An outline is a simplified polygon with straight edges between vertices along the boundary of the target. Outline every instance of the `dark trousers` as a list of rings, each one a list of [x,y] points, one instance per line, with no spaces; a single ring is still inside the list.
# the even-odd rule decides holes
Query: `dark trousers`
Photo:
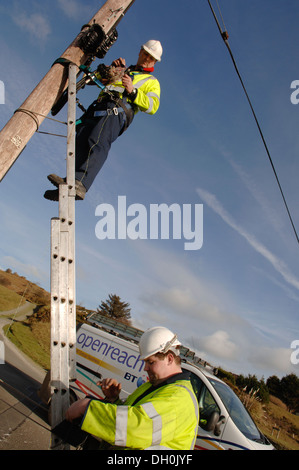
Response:
[[[88,191],[98,173],[101,169],[107,158],[111,145],[118,137],[122,132],[125,122],[126,117],[124,112],[120,110],[117,115],[111,110],[116,105],[110,102],[107,107],[109,108],[106,114],[100,117],[94,117],[95,111],[101,110],[101,106],[95,101],[81,119],[81,123],[77,125],[76,144],[76,169],[75,178],[81,182]]]

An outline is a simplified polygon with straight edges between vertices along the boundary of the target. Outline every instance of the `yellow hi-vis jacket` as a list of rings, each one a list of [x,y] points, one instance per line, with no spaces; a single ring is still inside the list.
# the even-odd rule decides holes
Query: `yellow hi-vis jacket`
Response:
[[[96,400],[90,401],[82,422],[81,429],[107,442],[115,448],[142,450],[164,449],[179,450],[193,450],[196,441],[199,415],[198,404],[190,380],[180,379],[186,375],[183,373],[167,380],[162,386],[154,387],[148,382],[143,384],[128,397],[124,404],[119,405],[106,403]]]
[[[144,113],[152,115],[157,112],[160,105],[160,97],[161,91],[159,82],[154,76],[147,72],[131,71],[129,74],[133,82],[134,89],[135,87],[137,91],[136,99],[135,97],[133,104],[130,99],[126,100],[132,105],[135,114],[139,111],[146,112]],[[113,92],[118,92],[121,99],[123,98],[123,94],[125,89],[120,80],[116,82],[105,87],[109,90]]]

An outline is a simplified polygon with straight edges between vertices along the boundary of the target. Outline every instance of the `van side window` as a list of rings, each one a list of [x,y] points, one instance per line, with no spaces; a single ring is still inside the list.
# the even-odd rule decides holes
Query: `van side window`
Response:
[[[207,423],[208,420],[212,413],[216,411],[220,414],[220,410],[212,395],[205,385],[203,385],[203,386],[199,401],[200,419],[199,424],[204,427]]]
[[[190,379],[196,396],[198,400],[199,406],[200,415],[199,424],[202,428],[206,425],[209,418],[214,411],[218,412],[220,416],[220,410],[212,395],[206,386],[203,382],[198,376],[191,372]]]
[[[192,372],[191,371],[190,379],[193,389],[198,401],[199,401],[200,394],[201,390],[204,385],[201,379],[196,375]]]

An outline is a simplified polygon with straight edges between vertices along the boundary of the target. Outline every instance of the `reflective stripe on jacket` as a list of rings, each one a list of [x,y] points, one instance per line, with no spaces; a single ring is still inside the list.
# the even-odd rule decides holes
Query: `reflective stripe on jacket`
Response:
[[[157,112],[160,105],[160,93],[161,93],[159,81],[152,75],[144,72],[130,72],[130,76],[133,82],[133,86],[137,89],[137,95],[134,101],[133,106],[135,114],[140,110],[141,111],[151,115],[155,114]],[[118,81],[113,84],[108,85],[107,88],[108,90],[118,92],[120,95],[122,99],[125,88],[123,86],[121,81]],[[130,98],[127,102],[131,103]],[[101,92],[100,96],[103,94]]]
[[[156,449],[193,450],[196,439],[199,415],[197,399],[194,394],[190,380],[176,380],[175,382],[164,385],[149,392],[146,396],[142,397],[146,391],[152,387],[148,382],[142,385],[130,395],[123,405],[110,404],[95,400],[91,400],[84,417],[82,425],[83,430],[97,437],[101,438],[112,445],[123,448],[147,450]]]

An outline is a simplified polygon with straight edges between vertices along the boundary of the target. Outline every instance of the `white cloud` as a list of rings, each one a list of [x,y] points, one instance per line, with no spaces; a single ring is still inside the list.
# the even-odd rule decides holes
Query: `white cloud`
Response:
[[[6,264],[6,269],[9,268],[16,271],[17,273],[21,275],[25,275],[29,280],[35,279],[39,280],[43,280],[45,276],[39,268],[33,265],[23,263],[12,256],[4,256],[2,260],[2,262]]]
[[[188,287],[177,287],[177,285],[156,291],[154,297],[149,295],[148,302],[150,303],[154,303],[159,306],[160,310],[164,310],[169,312],[173,315],[176,315],[180,319],[187,315],[189,319],[208,322],[210,324],[216,324],[222,321],[225,314],[219,310],[217,306],[211,302],[209,298],[204,298],[203,292],[205,291],[208,297],[208,291],[203,287],[202,281],[194,277],[193,281],[198,283],[197,290],[193,288],[193,290]],[[189,278],[190,280],[193,274],[189,273]]]
[[[41,42],[45,42],[50,34],[51,32],[51,28],[49,23],[47,19],[43,14],[39,13],[28,13],[24,11],[20,11],[12,16],[13,20],[23,31],[27,32],[34,38]]]
[[[171,288],[163,290],[157,293],[157,298],[158,296],[159,303],[166,305],[171,309],[177,312],[181,313],[185,311],[193,311],[198,308],[197,302],[189,288],[185,288],[171,287]]]
[[[277,216],[277,212],[275,210],[275,205],[267,200],[262,188],[257,184],[253,177],[248,174],[244,169],[229,156],[226,157],[229,163],[240,178],[249,192],[263,212],[263,216],[270,222],[272,226],[281,237],[285,237],[284,225],[280,217]]]
[[[296,373],[295,367],[291,364],[291,356],[292,350],[285,348],[276,348],[262,347],[253,351],[249,356],[249,361],[257,370],[263,370],[276,371],[272,373],[278,375],[280,371],[284,375],[290,373]]]
[[[91,18],[88,17],[92,15],[92,8],[81,1],[75,0],[58,0],[58,4],[61,9],[65,15],[69,18],[73,20],[77,20],[85,18],[85,22],[89,21]]]
[[[236,311],[236,305],[231,293],[218,279],[216,275],[210,281],[199,266],[200,258],[198,258],[198,264],[189,264],[189,258],[185,258],[185,253],[173,253],[162,250],[149,241],[142,243],[134,241],[135,252],[134,256],[146,269],[147,281],[142,284],[151,288],[142,288],[140,298],[147,307],[164,312],[169,312],[169,318],[179,320],[186,316],[193,321],[200,321],[202,326],[203,322],[211,328],[224,328],[227,322],[242,328],[244,321]]]
[[[216,196],[200,188],[197,188],[197,193],[206,204],[216,213],[221,217],[224,222],[225,222],[246,240],[251,247],[268,261],[274,268],[284,279],[287,283],[299,290],[299,281],[289,270],[285,263],[281,260],[251,234],[244,229],[241,225],[237,223],[234,219],[226,210],[217,199]]]
[[[201,339],[200,342],[201,348],[203,348],[207,353],[222,359],[234,359],[238,348],[236,344],[231,341],[227,332],[222,330],[219,330],[211,335]]]

